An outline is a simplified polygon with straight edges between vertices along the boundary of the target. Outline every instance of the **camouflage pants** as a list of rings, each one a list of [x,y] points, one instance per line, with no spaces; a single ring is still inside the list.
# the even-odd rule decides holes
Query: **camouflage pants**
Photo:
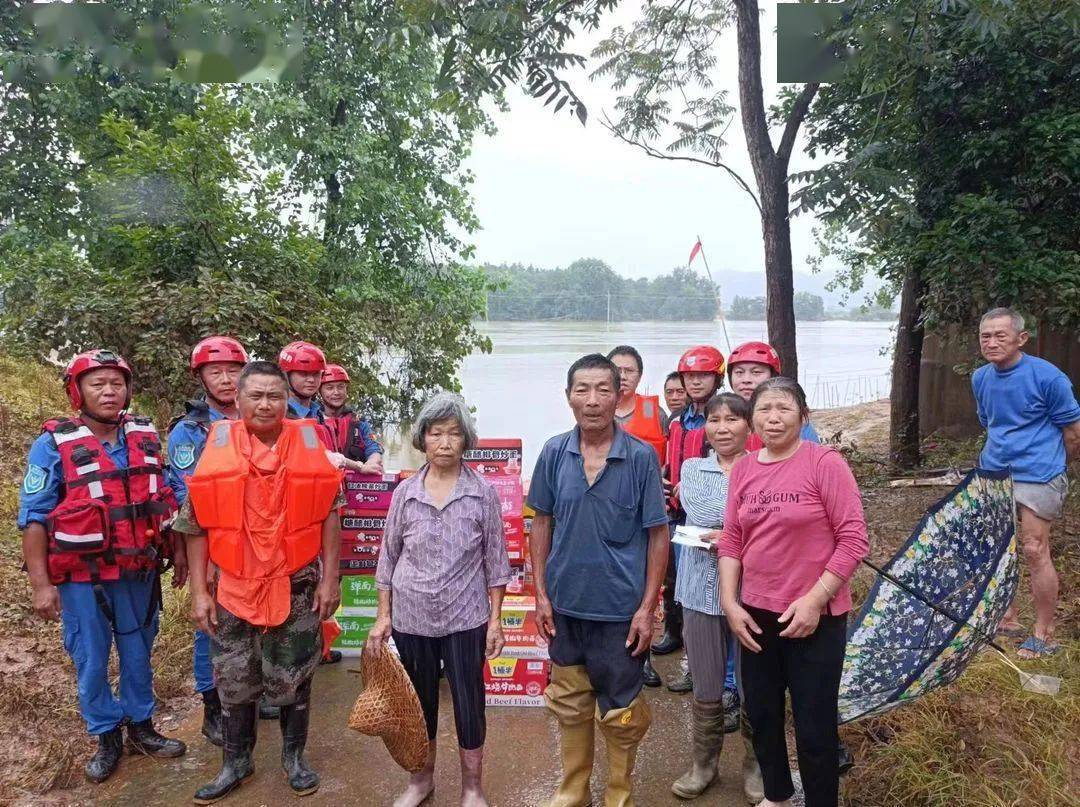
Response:
[[[250,624],[217,605],[218,626],[211,642],[211,658],[217,691],[222,702],[229,704],[252,703],[264,693],[273,705],[288,705],[297,702],[297,691],[310,682],[321,657],[322,643],[319,613],[311,611],[319,576],[317,563],[313,563],[291,576],[290,614],[285,622],[270,629]]]

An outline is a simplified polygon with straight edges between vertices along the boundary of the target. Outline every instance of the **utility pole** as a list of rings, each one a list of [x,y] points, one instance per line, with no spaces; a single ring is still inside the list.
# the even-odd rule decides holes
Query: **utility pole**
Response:
[[[607,299],[607,312],[606,319],[607,325],[611,325],[611,294],[609,290],[606,295]]]

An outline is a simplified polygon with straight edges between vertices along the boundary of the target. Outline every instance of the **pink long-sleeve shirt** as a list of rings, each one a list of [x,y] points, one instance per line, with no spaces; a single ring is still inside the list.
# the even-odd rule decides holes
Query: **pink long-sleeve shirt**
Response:
[[[829,614],[845,614],[852,606],[848,580],[868,551],[867,529],[856,480],[842,456],[835,450],[804,440],[794,455],[780,462],[762,463],[756,451],[735,464],[731,474],[720,555],[739,559],[742,564],[741,600],[744,604],[778,613],[783,613],[791,602],[809,592],[825,569],[846,581],[826,607]]]

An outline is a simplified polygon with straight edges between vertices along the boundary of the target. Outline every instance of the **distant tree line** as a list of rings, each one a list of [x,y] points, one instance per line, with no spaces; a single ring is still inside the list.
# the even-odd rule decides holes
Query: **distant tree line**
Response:
[[[716,290],[708,279],[682,266],[653,279],[631,279],[622,277],[600,259],[579,259],[565,268],[545,269],[517,264],[484,265],[483,270],[498,289],[488,294],[487,318],[491,320],[585,320],[639,321],[648,320],[681,321],[708,321],[715,318],[717,313]]]
[[[876,306],[863,306],[855,309],[826,311],[823,297],[807,292],[798,292],[793,295],[796,320],[802,321],[848,320],[853,321],[890,321],[896,319],[897,314],[890,309]],[[766,298],[762,296],[750,297],[736,295],[733,300],[731,307],[727,314],[732,320],[763,321],[766,315]]]

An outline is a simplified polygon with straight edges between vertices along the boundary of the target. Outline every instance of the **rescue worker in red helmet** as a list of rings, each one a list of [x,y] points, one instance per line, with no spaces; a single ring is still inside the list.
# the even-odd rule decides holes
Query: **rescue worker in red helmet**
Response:
[[[740,345],[733,350],[727,363],[729,382],[732,390],[748,401],[756,388],[764,381],[771,377],[782,374],[779,356],[773,347],[764,342],[752,341]],[[801,439],[820,442],[819,436],[811,423],[807,421],[801,432]],[[763,447],[760,435],[751,433],[745,446],[747,451],[755,451]]]
[[[183,742],[160,735],[152,724],[155,703],[150,652],[157,632],[160,606],[160,573],[167,558],[174,558],[174,586],[184,585],[187,573],[186,556],[163,525],[176,513],[178,503],[163,479],[163,450],[150,419],[128,414],[132,393],[130,366],[115,352],[98,349],[76,355],[64,372],[65,389],[75,415],[48,420],[31,447],[20,495],[18,518],[35,614],[49,620],[62,619],[64,644],[75,666],[80,714],[99,747],[85,767],[86,778],[98,784],[108,778],[118,766],[125,743],[130,751],[160,758],[180,757],[187,750]],[[113,641],[119,657],[119,689],[115,694],[109,680],[109,662]]]
[[[319,397],[325,408],[325,419],[334,441],[336,450],[346,458],[345,468],[363,473],[383,474],[382,448],[374,436],[370,423],[348,403],[348,389],[350,378],[345,368],[338,364],[328,364],[322,375]]]
[[[284,346],[279,355],[278,366],[285,374],[289,387],[286,417],[290,419],[311,419],[319,424],[318,434],[327,450],[329,459],[339,469],[347,467],[346,458],[339,452],[325,418],[324,408],[317,396],[327,364],[324,352],[314,344],[304,341],[296,341]],[[342,652],[330,649],[323,657],[320,663],[333,664],[342,661]]]
[[[675,523],[684,523],[685,515],[678,505],[677,490],[682,462],[688,456],[704,456],[708,447],[704,432],[705,417],[704,408],[709,399],[722,387],[725,367],[724,355],[713,346],[699,345],[689,349],[680,358],[677,369],[681,376],[687,395],[687,405],[678,418],[674,418],[669,425],[665,466],[673,493],[668,503]],[[665,620],[663,637],[652,646],[652,652],[658,654],[672,653],[682,647],[682,619],[681,608],[674,600],[677,563],[669,562],[664,589]]]
[[[181,506],[187,498],[187,480],[193,473],[204,448],[211,424],[217,420],[237,418],[236,384],[240,371],[250,358],[240,342],[229,336],[210,336],[197,343],[191,353],[189,363],[190,371],[203,390],[199,396],[185,403],[185,412],[170,423],[167,443],[169,463],[164,473]],[[213,745],[222,745],[221,705],[214,682],[210,658],[210,637],[197,629],[194,636],[193,666],[196,692],[202,697],[204,705],[202,733]],[[264,718],[277,718],[277,710],[267,710]]]

